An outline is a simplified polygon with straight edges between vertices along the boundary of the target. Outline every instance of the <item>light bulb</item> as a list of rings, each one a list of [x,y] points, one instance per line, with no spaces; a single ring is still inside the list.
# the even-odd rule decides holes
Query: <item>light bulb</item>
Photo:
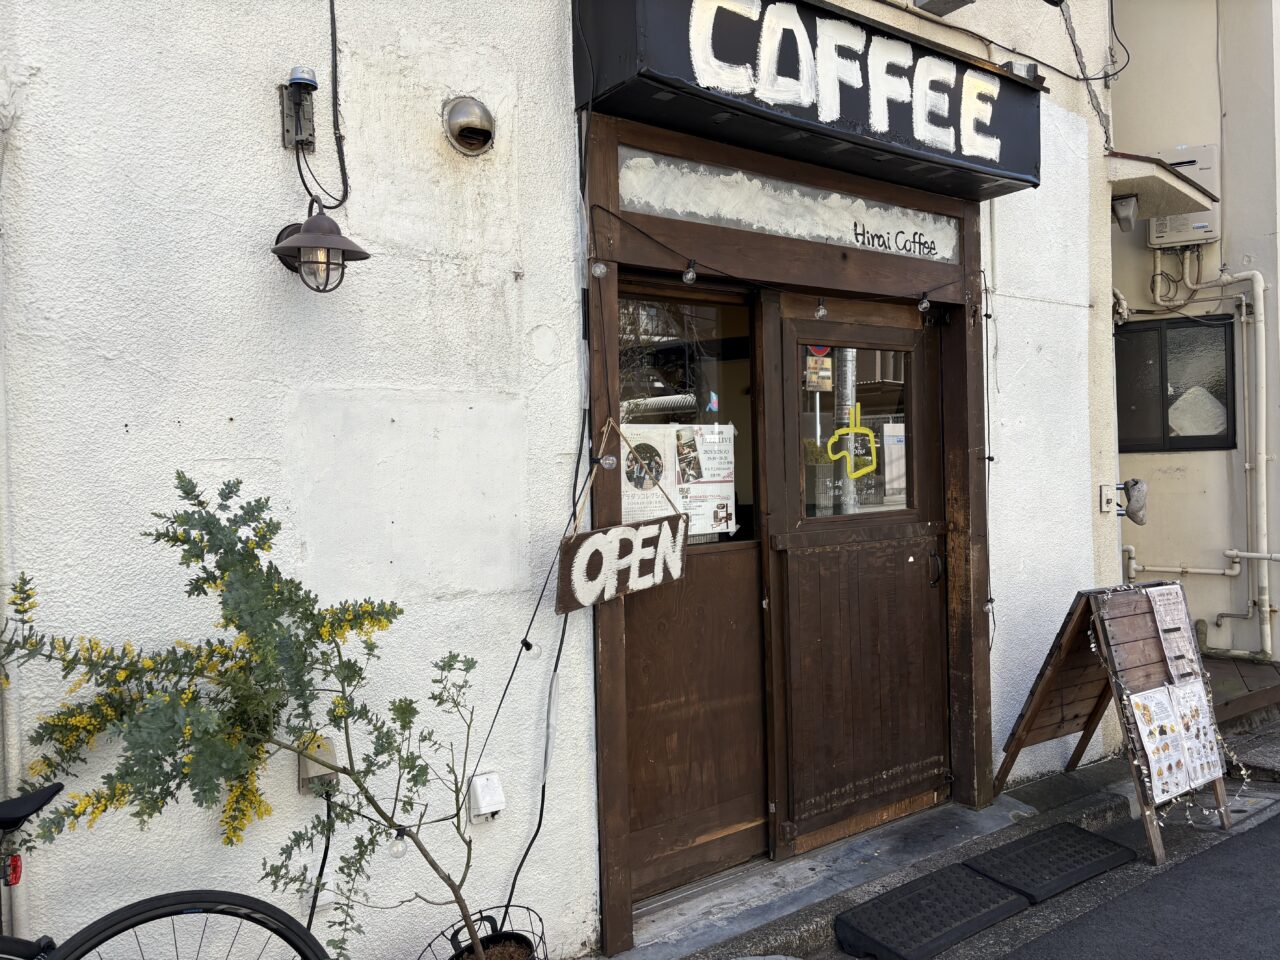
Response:
[[[686,284],[693,284],[697,281],[696,261],[691,259],[682,275],[682,281]]]
[[[825,298],[821,298],[819,303],[815,311],[815,319],[822,320],[828,315],[828,310],[825,304]]]
[[[606,454],[599,459],[599,464],[601,468],[607,471],[611,471],[617,468],[618,464],[618,458],[612,454]]]
[[[305,284],[313,290],[324,292],[336,287],[343,271],[343,251],[335,248],[316,247],[301,249],[298,265]]]
[[[526,653],[531,660],[538,660],[541,658],[543,650],[540,644],[532,642]]]
[[[918,304],[918,308],[919,312],[924,313],[928,312],[931,308],[931,304],[926,294],[922,296]]]
[[[598,279],[604,278],[608,273],[608,267],[606,263],[597,261],[591,265],[591,272],[592,276]]]
[[[400,859],[404,857],[408,850],[408,846],[403,829],[397,831],[396,835],[389,845],[388,850],[390,856],[394,859]]]

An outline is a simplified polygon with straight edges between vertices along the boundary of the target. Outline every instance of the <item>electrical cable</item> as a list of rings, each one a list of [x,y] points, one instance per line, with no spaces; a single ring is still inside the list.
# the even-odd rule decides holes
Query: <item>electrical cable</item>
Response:
[[[300,145],[296,145],[298,173],[304,189],[314,204],[318,204],[321,210],[334,210],[343,206],[349,197],[350,187],[344,147],[344,137],[341,131],[340,116],[337,25],[336,20],[336,0],[329,0],[331,61],[331,103],[333,132],[341,184],[341,196],[337,197],[321,185],[312,171],[315,187],[336,202],[328,205],[319,200],[317,191],[312,189],[303,173]],[[308,160],[307,171],[311,169]]]
[[[991,490],[991,472],[995,457],[992,451],[991,386],[991,369],[995,360],[996,352],[992,350],[984,365],[984,382],[986,433],[985,439],[986,453],[984,457],[986,478],[984,494],[986,501],[986,516],[990,518]],[[983,291],[983,317],[985,338],[986,342],[990,342],[991,322],[994,318],[991,306],[991,293],[985,269],[980,268]],[[991,621],[988,652],[993,651],[998,629],[998,621],[995,609],[995,598],[989,595],[986,601],[986,609]]]
[[[327,826],[320,864],[317,871],[306,927],[310,932],[318,904],[318,900],[322,887],[322,882],[327,863],[334,826],[333,810],[331,792],[326,790],[325,794],[326,816],[326,822]]]
[[[521,640],[516,656],[473,767],[473,771],[468,781],[468,791],[478,769],[496,724],[499,715],[507,697],[522,656],[533,647],[529,638],[538,613],[544,601],[551,576],[556,568],[558,558],[558,554],[552,558],[524,635]],[[575,466],[572,507],[562,537],[567,534],[574,518],[578,504],[587,491],[585,481],[579,491],[578,480],[585,441],[587,411],[583,409],[580,422],[579,443]],[[557,666],[560,661],[557,654]]]
[[[538,816],[534,830],[518,864],[514,872],[502,918],[498,930],[504,929],[512,904],[520,875],[531,852],[539,836],[544,820],[547,793],[545,776],[541,786]],[[568,622],[568,614],[563,614],[562,623],[556,656],[552,672],[552,684],[554,685],[566,639]]]
[[[596,74],[593,55],[581,21],[581,0],[573,0],[574,25],[581,42],[586,61],[590,86],[589,85],[588,100],[583,125],[579,155],[579,174],[580,192],[585,202],[587,182],[587,166],[586,159],[590,141],[590,132],[593,118],[596,81]]]
[[[933,23],[940,27],[968,36],[991,48],[998,48],[1011,54],[1033,60],[1041,66],[1071,80],[1078,81],[1087,81],[1091,79],[1110,79],[1102,76],[1090,78],[1059,67],[1034,55],[1006,45],[972,29],[959,25],[927,18],[927,22]],[[875,0],[887,6],[918,16],[920,11],[902,5],[894,0]],[[1111,76],[1118,75],[1127,63]],[[1120,41],[1122,47],[1128,52],[1128,48]],[[1114,18],[1112,33],[1114,35]]]
[[[514,872],[502,919],[498,927],[499,931],[505,928],[520,874],[540,834],[544,819],[546,803],[546,770],[541,787],[538,818],[532,835]],[[581,474],[582,455],[587,431],[587,411],[584,407],[580,425],[578,450],[575,459],[575,469],[572,489],[574,493],[571,502],[568,523],[572,523],[581,499],[586,493],[590,476],[589,472],[579,489],[579,478]],[[561,614],[561,629],[551,675],[550,688],[554,689],[566,640],[569,614]],[[548,698],[548,711],[551,707],[551,694]]]

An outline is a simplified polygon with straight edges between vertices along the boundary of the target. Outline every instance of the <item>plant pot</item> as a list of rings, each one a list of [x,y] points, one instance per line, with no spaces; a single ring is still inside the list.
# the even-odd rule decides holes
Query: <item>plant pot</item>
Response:
[[[488,960],[547,960],[546,948],[541,917],[528,907],[513,904],[496,906],[473,912],[471,918]],[[419,960],[466,960],[473,956],[472,942],[465,924],[460,921],[436,936],[419,955]]]
[[[506,930],[480,936],[480,942],[484,949],[489,960],[526,960],[533,957],[534,949],[532,941],[528,936],[514,931]],[[449,960],[461,960],[473,956],[472,944],[461,945],[460,941],[455,944],[457,948]]]

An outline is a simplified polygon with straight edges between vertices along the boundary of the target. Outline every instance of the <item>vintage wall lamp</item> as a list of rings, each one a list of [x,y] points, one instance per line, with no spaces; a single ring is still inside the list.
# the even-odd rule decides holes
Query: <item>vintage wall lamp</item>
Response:
[[[343,236],[337,223],[324,212],[324,206],[317,195],[312,197],[308,210],[308,219],[303,224],[293,223],[283,228],[278,235],[272,251],[286,268],[299,275],[308,288],[319,293],[333,292],[342,284],[347,263],[368,259],[370,255],[351,239]]]
[[[321,185],[305,155],[316,148],[312,94],[319,86],[314,69],[296,66],[280,89],[283,147],[293,150],[299,178],[309,198],[307,220],[303,223],[290,223],[279,231],[271,251],[287,269],[297,274],[307,288],[319,293],[333,292],[342,284],[348,263],[369,259],[369,253],[343,234],[337,223],[327,212],[342,207],[349,197],[350,189],[340,122],[338,84],[338,50],[335,0],[329,0],[332,126],[341,185],[340,194],[336,196]],[[326,204],[321,195],[334,201]]]

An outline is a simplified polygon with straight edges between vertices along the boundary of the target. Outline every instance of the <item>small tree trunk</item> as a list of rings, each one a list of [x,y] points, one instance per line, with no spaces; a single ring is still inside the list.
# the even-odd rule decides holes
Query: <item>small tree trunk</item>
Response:
[[[455,888],[453,892],[455,901],[461,913],[471,941],[471,955],[477,960],[485,960],[485,951],[467,903],[464,898],[460,889]]]

